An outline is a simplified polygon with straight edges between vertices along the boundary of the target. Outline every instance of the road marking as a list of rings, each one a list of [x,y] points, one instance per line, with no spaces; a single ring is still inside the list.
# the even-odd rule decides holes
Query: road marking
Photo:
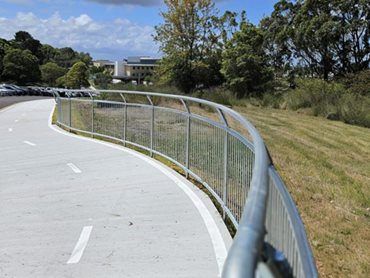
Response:
[[[33,143],[28,141],[23,141],[24,143],[29,145],[31,146],[35,146],[37,145]]]
[[[190,189],[188,185],[181,181],[176,175],[172,173],[158,162],[144,155],[133,150],[118,146],[111,143],[100,141],[93,139],[72,134],[65,131],[56,127],[52,123],[52,119],[54,108],[53,108],[50,114],[49,119],[48,126],[55,131],[61,134],[71,137],[92,142],[106,146],[115,149],[128,153],[145,161],[160,171],[168,177],[178,185],[185,193],[193,203],[197,209],[201,216],[210,236],[219,270],[218,276],[220,276],[227,256],[227,250],[225,242],[217,225],[210,212],[199,196],[198,196]]]
[[[8,131],[11,132],[14,130],[12,128],[8,128]]]
[[[80,173],[82,172],[77,166],[72,163],[67,163],[67,167],[68,165],[74,172],[79,174]]]
[[[16,122],[16,123],[20,121],[18,119],[14,121]]]
[[[81,234],[75,247],[72,253],[70,258],[67,262],[67,264],[75,264],[79,262],[87,245],[93,226],[85,226],[82,230]]]

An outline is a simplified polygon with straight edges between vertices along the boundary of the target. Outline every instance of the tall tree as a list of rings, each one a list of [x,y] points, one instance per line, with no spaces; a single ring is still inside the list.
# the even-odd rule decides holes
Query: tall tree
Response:
[[[57,50],[57,53],[56,53],[54,58],[56,63],[60,66],[65,68],[69,68],[73,66],[78,60],[77,58],[77,54],[73,49],[69,47],[64,47],[66,48],[61,48]]]
[[[332,1],[320,0],[280,0],[275,4],[273,14],[261,22],[261,27],[267,31],[267,47],[273,62],[278,67],[284,63],[296,67],[297,65],[307,73],[326,79],[330,77],[363,70],[369,67],[370,59],[370,0],[336,0]]]
[[[50,86],[55,86],[56,84],[56,80],[66,74],[66,69],[63,68],[52,62],[48,62],[40,67],[41,72],[42,76],[42,80],[48,84]]]
[[[267,56],[264,50],[264,34],[262,30],[252,24],[244,22],[241,26],[240,31],[234,33],[233,37],[227,44],[223,56],[222,72],[224,73],[226,80],[226,84],[238,97],[251,96],[259,96],[272,87],[273,75],[269,65]]]
[[[222,23],[217,16],[218,12],[211,0],[164,0],[167,10],[161,13],[164,23],[156,27],[156,34],[153,38],[160,44],[160,49],[164,54],[159,70],[163,80],[170,82],[186,93],[191,91],[200,86],[209,86],[222,82],[222,77],[219,73],[221,52],[220,45],[223,34],[219,28],[228,22],[232,22],[231,15],[225,17]]]
[[[80,89],[78,88],[89,86],[88,77],[88,69],[84,62],[76,62],[72,67],[67,73],[65,76],[64,81],[64,85],[69,88]]]
[[[45,64],[49,62],[55,62],[55,57],[58,51],[58,50],[50,45],[46,44],[43,44],[41,48],[42,55],[43,57],[42,64]]]
[[[88,66],[92,64],[92,58],[89,53],[81,52],[80,51],[77,55],[77,59],[83,62]]]
[[[38,60],[36,56],[32,55],[31,51],[27,50],[14,49],[8,50],[3,60],[3,68],[2,79],[17,83],[18,84],[23,85],[40,81],[41,75],[39,68]]]
[[[292,67],[294,50],[293,35],[293,30],[292,26],[296,7],[292,2],[285,0],[281,0],[276,3],[273,11],[270,17],[266,17],[261,20],[260,25],[261,29],[263,30],[265,35],[264,42],[264,47],[270,63],[274,70],[275,75],[280,78],[290,71]]]
[[[15,35],[14,39],[12,42],[13,46],[22,50],[29,50],[32,54],[38,58],[41,63],[43,58],[42,53],[41,48],[42,46],[39,40],[34,39],[28,32],[23,31],[19,31],[15,33]]]
[[[0,38],[0,80],[1,82],[1,77],[3,69],[3,61],[6,51],[6,50],[8,47],[8,42],[5,40]]]

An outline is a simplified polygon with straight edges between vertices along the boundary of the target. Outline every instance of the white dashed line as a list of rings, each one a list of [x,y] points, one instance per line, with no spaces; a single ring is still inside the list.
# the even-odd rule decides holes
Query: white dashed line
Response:
[[[72,163],[67,163],[67,167],[68,165],[74,172],[79,174],[80,173],[82,172],[77,166]]]
[[[210,212],[200,198],[184,183],[166,168],[156,161],[140,153],[115,145],[109,143],[75,135],[70,133],[68,133],[61,129],[56,128],[52,124],[52,117],[54,109],[53,109],[49,117],[49,122],[48,124],[50,128],[57,132],[67,136],[99,144],[131,154],[145,161],[159,170],[163,173],[179,186],[184,192],[191,200],[199,212],[205,224],[207,229],[210,236],[219,269],[219,276],[222,271],[224,263],[226,259],[227,255],[227,249],[224,241],[220,231],[215,222]]]
[[[67,262],[67,264],[75,264],[79,262],[87,245],[93,226],[85,226],[82,231],[78,241],[72,253],[70,258]]]
[[[12,128],[8,128],[9,133],[10,132],[13,132],[13,129]]]
[[[18,119],[14,121],[16,122],[16,123],[20,121]]]
[[[23,141],[24,143],[29,145],[31,146],[35,146],[37,145],[33,143],[28,141]]]

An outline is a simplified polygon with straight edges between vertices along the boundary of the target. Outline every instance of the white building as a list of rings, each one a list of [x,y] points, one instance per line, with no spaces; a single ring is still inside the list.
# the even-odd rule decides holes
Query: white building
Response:
[[[143,83],[145,77],[153,74],[154,70],[158,65],[157,63],[159,59],[143,56],[141,57],[129,57],[122,61],[116,61],[115,63],[114,74],[113,78],[125,81],[131,81],[135,80],[139,84]]]

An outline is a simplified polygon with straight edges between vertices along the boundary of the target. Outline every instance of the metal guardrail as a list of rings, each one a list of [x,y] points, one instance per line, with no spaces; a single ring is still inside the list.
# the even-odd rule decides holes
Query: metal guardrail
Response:
[[[57,124],[71,130],[118,141],[147,151],[152,155],[160,155],[182,168],[187,176],[191,176],[204,185],[222,207],[223,216],[229,218],[237,230],[223,269],[222,277],[249,277],[262,276],[258,266],[279,262],[282,253],[290,268],[283,270],[285,276],[289,270],[294,277],[318,277],[317,270],[302,222],[290,195],[272,164],[263,141],[255,127],[245,118],[230,108],[205,100],[184,96],[141,92],[104,90],[99,92],[122,97],[113,101],[96,99],[91,95],[91,99],[65,98],[57,97],[58,117]],[[266,246],[273,246],[274,253],[266,252]]]

